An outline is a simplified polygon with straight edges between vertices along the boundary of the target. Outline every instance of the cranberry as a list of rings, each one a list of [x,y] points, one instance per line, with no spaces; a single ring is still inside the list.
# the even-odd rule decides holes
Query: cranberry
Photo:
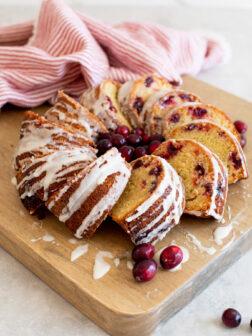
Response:
[[[153,77],[147,77],[145,80],[145,85],[146,87],[150,87],[154,80]]]
[[[175,123],[179,122],[180,118],[180,115],[177,113],[175,113],[171,115],[170,120],[171,122]]]
[[[236,128],[239,133],[244,133],[246,132],[248,128],[246,124],[247,123],[245,123],[242,121],[238,120],[234,122],[234,124]]]
[[[128,162],[130,162],[133,156],[134,150],[134,148],[130,146],[123,146],[119,148],[119,152],[120,152],[122,157]]]
[[[112,139],[111,141],[113,145],[114,146],[118,148],[126,144],[126,140],[123,136],[123,135],[118,134],[114,134],[112,135]]]
[[[173,95],[171,95],[165,98],[160,102],[162,107],[164,107],[171,104],[176,104],[176,101],[174,100],[175,96]]]
[[[161,142],[157,140],[152,141],[149,145],[149,149],[148,147],[149,150],[149,153],[152,154],[161,144]]]
[[[98,141],[97,145],[99,152],[100,155],[103,154],[111,148],[112,148],[113,145],[112,144],[110,140],[106,139],[101,139],[103,140]]]
[[[226,310],[225,310],[222,316],[222,320],[225,325],[230,328],[234,328],[239,326],[241,322],[241,316],[240,314],[237,310],[230,308]]]
[[[162,142],[164,140],[162,135],[160,134],[154,134],[152,135],[151,135],[149,140],[150,142],[153,141],[157,140],[158,141]]]
[[[99,133],[99,139],[107,139],[111,141],[112,137],[112,134],[110,133]]]
[[[128,145],[129,144],[133,146],[137,146],[141,143],[142,139],[141,136],[140,136],[136,134],[130,134],[127,138]]]
[[[145,147],[141,146],[137,147],[136,148],[134,154],[134,158],[136,159],[148,154],[148,152]]]
[[[143,136],[144,134],[144,130],[141,128],[135,128],[132,130],[132,134],[136,134],[140,136]]]
[[[238,169],[242,166],[242,162],[240,158],[239,157],[237,152],[232,152],[230,155],[229,159],[232,161],[235,168]]]
[[[192,112],[193,116],[194,116],[198,118],[202,118],[203,117],[207,114],[207,110],[205,108],[197,107],[193,109],[193,114]]]
[[[154,255],[155,251],[154,246],[149,243],[144,243],[139,245],[138,245],[133,249],[132,254],[132,259],[135,261],[137,261],[148,258],[152,258]]]
[[[146,146],[149,142],[149,137],[150,139],[149,135],[145,134],[142,136],[142,140],[143,144],[146,144]]]
[[[195,167],[195,169],[197,172],[199,176],[203,176],[205,174],[205,170],[203,166],[199,164]]]
[[[245,136],[241,134],[241,144],[242,148],[244,148],[246,144],[246,142],[247,142],[245,137],[243,137]]]
[[[192,101],[192,100],[188,94],[181,93],[183,94],[179,94],[179,96],[182,100],[191,101]]]
[[[115,133],[116,132],[118,134],[122,135],[123,136],[126,138],[130,133],[130,131],[128,127],[124,125],[120,126],[116,129]]]
[[[134,266],[133,271],[133,275],[136,280],[140,282],[145,282],[151,280],[155,275],[157,270],[157,266],[156,262],[152,259],[145,259],[138,261]]]
[[[144,103],[143,99],[140,97],[136,97],[135,102],[134,100],[133,108],[137,110],[137,111],[139,115],[141,111],[142,111]]]
[[[178,246],[172,245],[170,246],[169,246],[165,249],[162,252],[160,256],[160,263],[164,269],[172,269],[181,263],[181,262],[183,258],[183,253],[181,249]]]

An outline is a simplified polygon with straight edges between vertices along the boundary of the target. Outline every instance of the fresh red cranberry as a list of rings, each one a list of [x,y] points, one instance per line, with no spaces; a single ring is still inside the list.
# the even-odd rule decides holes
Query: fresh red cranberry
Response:
[[[145,282],[151,280],[155,275],[157,270],[157,266],[156,262],[152,259],[145,259],[138,261],[134,266],[133,271],[133,275],[135,279],[139,282]]]
[[[248,127],[243,121],[238,120],[234,122],[234,124],[236,128],[239,133],[245,133],[247,131]]]
[[[151,77],[147,77],[145,80],[145,85],[146,87],[150,87],[154,80],[153,77],[149,76]]]
[[[151,142],[156,140],[162,142],[164,140],[162,135],[160,134],[154,134],[150,136],[149,141]]]
[[[99,133],[99,139],[107,139],[111,141],[112,137],[112,133]]]
[[[149,143],[149,137],[150,139],[149,135],[145,134],[142,136],[142,143],[146,145]]]
[[[142,146],[138,146],[140,147],[136,147],[134,153],[134,158],[136,159],[148,154],[148,152],[146,148]]]
[[[153,258],[155,251],[155,250],[154,246],[149,243],[144,243],[136,246],[135,247],[132,252],[132,258],[134,261],[138,261],[143,259],[152,258]]]
[[[134,152],[134,148],[130,146],[123,146],[119,148],[119,152],[120,152],[122,157],[128,162],[130,162],[132,160]]]
[[[183,253],[181,249],[178,246],[172,245],[170,246],[169,246],[165,249],[162,252],[160,256],[160,263],[164,269],[172,269],[181,263],[183,259]]]
[[[118,134],[113,134],[112,137],[111,141],[113,145],[114,146],[118,148],[119,148],[126,144],[126,139],[122,136],[124,135]]]
[[[142,111],[144,103],[143,99],[140,97],[136,97],[134,102],[133,107],[133,109],[134,107],[137,111],[139,115],[141,111]]]
[[[149,148],[149,153],[152,154],[161,144],[161,142],[157,140],[152,141],[149,145],[148,150]]]
[[[237,310],[230,308],[224,311],[222,316],[222,320],[225,325],[230,328],[234,328],[239,326],[241,322],[241,315]]]
[[[241,134],[241,144],[242,148],[244,148],[247,142],[245,137],[243,137],[245,136]]]
[[[110,140],[106,139],[101,139],[103,140],[98,141],[97,146],[99,153],[99,155],[103,154],[111,148],[112,148],[113,145],[112,144]]]
[[[136,134],[140,136],[143,136],[144,134],[144,130],[141,128],[135,128],[132,130],[132,134]]]
[[[116,132],[118,134],[122,135],[123,136],[126,138],[130,133],[130,131],[128,127],[124,125],[120,126],[116,129],[115,133]]]
[[[127,138],[128,145],[129,144],[133,146],[136,146],[140,145],[140,144],[142,140],[141,136],[140,136],[136,134],[130,134]]]

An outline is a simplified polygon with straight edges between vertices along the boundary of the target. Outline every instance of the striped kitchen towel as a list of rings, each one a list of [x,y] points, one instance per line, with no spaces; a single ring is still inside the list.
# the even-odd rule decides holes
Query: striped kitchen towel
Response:
[[[61,0],[43,0],[38,18],[36,22],[31,21],[9,26],[0,26],[0,108],[7,102],[20,106],[31,107],[39,105],[48,100],[53,101],[59,89],[63,89],[69,94],[78,96],[88,87],[96,85],[107,77],[123,82],[148,73],[156,73],[173,82],[181,83],[181,74],[196,74],[201,71],[207,69],[224,60],[226,53],[222,43],[204,37],[197,33],[176,30],[154,23],[148,23],[128,22],[112,25],[73,11]]]

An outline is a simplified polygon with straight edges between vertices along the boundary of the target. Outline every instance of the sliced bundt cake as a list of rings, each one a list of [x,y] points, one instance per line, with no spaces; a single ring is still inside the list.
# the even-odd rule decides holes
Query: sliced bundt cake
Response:
[[[81,147],[59,149],[45,154],[33,156],[31,159],[27,159],[23,161],[20,168],[16,173],[17,187],[20,197],[24,205],[32,215],[43,203],[47,201],[50,196],[67,181],[67,179],[74,176],[97,158],[92,147],[88,146],[83,146]]]
[[[176,127],[185,123],[191,122],[195,120],[208,120],[214,122],[219,125],[229,130],[238,140],[240,143],[240,136],[235,127],[233,123],[225,113],[220,109],[212,105],[202,103],[198,104],[192,103],[193,104],[188,103],[188,104],[183,105],[173,109],[166,116],[164,126],[164,132],[163,134],[166,139],[171,138],[170,133],[174,127]]]
[[[131,127],[127,120],[121,112],[117,99],[118,91],[120,87],[120,83],[113,81],[110,79],[105,79],[100,85],[94,88],[90,88],[83,93],[80,99],[82,105],[89,109],[95,116],[101,120],[104,125],[110,130],[115,130],[118,126],[125,125],[131,128]]]
[[[151,96],[146,102],[140,116],[145,133],[149,134],[149,135],[158,133],[163,135],[164,127],[164,120],[166,116],[170,111],[176,107],[186,103],[201,102],[201,99],[197,96],[191,93],[186,92],[182,90],[174,90],[172,91],[162,91],[155,94]],[[173,117],[176,119],[176,115]]]
[[[213,153],[203,145],[193,140],[170,139],[163,143],[155,150],[153,154],[164,158],[177,172],[182,179],[184,184],[186,201],[185,212],[194,215],[202,217],[209,217],[211,216],[219,220],[222,218],[226,201],[228,186],[228,181],[226,169],[220,159]]]
[[[59,91],[55,105],[51,108],[45,113],[45,118],[53,122],[67,127],[76,132],[80,133],[84,135],[92,141],[96,141],[100,133],[107,132],[107,130],[103,123],[94,115],[74,99],[63,93],[63,91]]]
[[[142,77],[136,81],[129,81],[124,83],[119,90],[118,95],[118,100],[122,111],[125,117],[133,127],[143,127],[139,116],[141,114],[144,104],[150,96],[158,91],[165,90],[171,90],[172,88],[171,84],[166,80],[155,75],[148,75]]]
[[[124,191],[119,200],[114,207],[112,211],[112,219],[116,222],[128,233],[135,244],[139,244],[148,242],[155,243],[157,240],[162,239],[171,228],[178,223],[184,209],[184,190],[180,178],[174,169],[162,158],[152,155],[146,155],[132,162],[132,173],[128,183]]]
[[[64,147],[71,147],[75,146],[80,147],[90,145],[94,145],[92,141],[83,135],[74,132],[68,128],[51,122],[40,116],[31,111],[27,111],[24,116],[24,119],[21,125],[20,134],[20,140],[17,148],[15,154],[15,168],[19,168],[23,160],[31,158],[36,155],[43,155],[54,151]]]
[[[227,167],[228,173],[228,182],[233,183],[237,181],[248,177],[248,171],[245,156],[239,142],[235,136],[228,130],[212,122],[203,120],[202,121],[198,120],[190,123],[184,124],[175,128],[171,131],[169,135],[171,139],[192,139],[197,141],[203,144],[219,157],[223,163]]]
[[[90,238],[101,223],[107,216],[123,191],[127,183],[130,176],[131,167],[121,156],[116,148],[112,148],[93,162],[71,179],[70,179],[52,195],[46,204],[49,210],[63,222],[65,222],[69,229],[74,233],[77,238]]]

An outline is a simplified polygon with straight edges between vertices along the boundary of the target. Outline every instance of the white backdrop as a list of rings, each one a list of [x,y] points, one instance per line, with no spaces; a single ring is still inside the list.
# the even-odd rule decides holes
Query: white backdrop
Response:
[[[118,5],[137,5],[146,6],[150,5],[177,6],[186,6],[190,5],[201,6],[221,7],[238,8],[252,8],[252,0],[65,0],[65,2],[71,5]],[[16,5],[39,5],[42,0],[0,0],[0,6],[7,5],[5,6]]]

